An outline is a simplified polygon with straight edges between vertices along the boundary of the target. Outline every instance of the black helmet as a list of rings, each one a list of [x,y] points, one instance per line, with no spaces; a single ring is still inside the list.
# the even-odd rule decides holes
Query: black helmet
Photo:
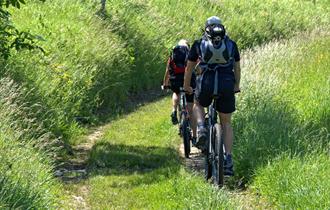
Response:
[[[226,34],[225,29],[223,25],[216,25],[218,26],[211,27],[207,27],[205,31],[208,38],[213,41],[222,41],[220,40],[224,39],[225,35]]]
[[[207,27],[205,31],[207,37],[212,43],[215,48],[216,48],[220,47],[221,43],[221,42],[224,38],[226,33],[223,25],[220,25],[212,27]]]
[[[205,25],[205,34],[208,39],[212,41],[213,44],[216,48],[220,46],[221,44],[221,40],[223,40],[226,34],[226,32],[224,26],[223,26],[221,21],[220,18],[216,17],[217,16],[213,16],[209,18],[208,18]]]

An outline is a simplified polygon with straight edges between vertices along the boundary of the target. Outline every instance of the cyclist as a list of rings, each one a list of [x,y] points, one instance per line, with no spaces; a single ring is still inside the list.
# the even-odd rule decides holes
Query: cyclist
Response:
[[[177,112],[180,96],[180,87],[183,87],[184,75],[186,65],[189,51],[190,47],[187,40],[181,39],[178,43],[173,49],[168,59],[165,73],[163,83],[164,86],[169,86],[173,92],[172,97],[172,107],[171,120],[173,124],[178,124]],[[193,94],[186,94],[187,107],[191,121],[192,128],[193,132],[193,144],[196,140],[196,125],[193,113],[193,102],[194,98]],[[191,78],[191,83],[194,88],[195,82],[196,76],[193,74]]]
[[[206,146],[207,137],[207,130],[205,126],[205,117],[204,108],[210,105],[212,101],[212,97],[215,89],[219,90],[219,96],[216,100],[216,108],[219,114],[220,121],[222,128],[224,137],[225,155],[224,171],[225,175],[233,175],[233,163],[231,154],[233,142],[233,130],[231,124],[231,118],[232,114],[235,110],[235,98],[234,93],[240,91],[240,55],[236,43],[226,35],[225,27],[219,17],[213,16],[208,18],[205,24],[205,30],[201,39],[194,42],[189,54],[187,65],[185,72],[184,85],[184,89],[189,93],[193,93],[192,88],[190,83],[192,72],[197,63],[201,70],[201,74],[197,77],[197,87],[195,93],[194,115],[197,121],[197,139],[196,146],[203,150]],[[215,81],[215,71],[218,71],[218,77]],[[216,81],[217,80],[218,87],[215,87]]]

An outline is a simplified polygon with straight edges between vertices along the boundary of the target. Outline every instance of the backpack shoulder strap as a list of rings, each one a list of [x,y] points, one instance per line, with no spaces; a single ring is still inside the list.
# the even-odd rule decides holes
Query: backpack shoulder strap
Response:
[[[207,50],[208,44],[206,39],[205,38],[201,38],[203,39],[200,39],[200,43],[199,47],[198,51],[199,49],[199,54],[203,62],[204,60],[204,58]]]
[[[233,44],[233,43],[229,38],[227,35],[225,39],[226,46],[228,51],[229,59],[232,59],[233,53],[233,47],[234,49]]]

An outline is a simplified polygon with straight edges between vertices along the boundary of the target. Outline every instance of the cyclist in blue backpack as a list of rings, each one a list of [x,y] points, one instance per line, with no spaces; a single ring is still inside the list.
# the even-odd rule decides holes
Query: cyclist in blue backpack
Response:
[[[181,39],[178,43],[172,50],[170,55],[168,59],[163,83],[164,86],[169,86],[173,92],[172,99],[172,107],[171,120],[173,124],[178,124],[177,112],[180,96],[180,87],[183,87],[184,78],[184,74],[187,62],[187,60],[190,48],[187,40]],[[195,142],[196,136],[196,125],[193,114],[193,106],[194,94],[186,94],[186,98],[188,110],[191,119],[193,134],[193,142]],[[191,80],[191,84],[194,88],[196,78],[195,74],[192,74]]]
[[[185,92],[193,93],[190,81],[193,70],[199,61],[201,73],[197,79],[197,85],[195,95],[194,113],[197,121],[197,139],[196,146],[202,149],[205,148],[207,139],[207,130],[205,126],[205,118],[204,107],[210,106],[215,92],[220,96],[216,99],[216,108],[219,114],[220,121],[224,135],[225,156],[224,171],[225,175],[233,175],[233,163],[231,154],[233,142],[233,130],[231,124],[231,118],[232,114],[235,110],[235,97],[234,93],[240,91],[240,55],[238,49],[237,44],[226,35],[225,27],[219,17],[213,16],[208,18],[205,24],[205,30],[201,39],[194,42],[189,54],[187,65],[185,72],[184,85]],[[215,78],[216,72],[219,77]]]

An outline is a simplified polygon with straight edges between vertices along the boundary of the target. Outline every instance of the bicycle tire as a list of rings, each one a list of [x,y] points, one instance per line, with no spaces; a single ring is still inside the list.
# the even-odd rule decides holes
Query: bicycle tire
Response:
[[[205,158],[205,179],[207,180],[211,178],[212,176],[212,161],[210,155],[212,154],[209,154],[209,145],[213,138],[214,132],[213,126],[209,131],[209,135],[207,143]]]
[[[180,121],[181,127],[181,132],[183,141],[184,149],[184,154],[186,158],[189,158],[190,153],[191,149],[190,140],[191,136],[190,135],[189,123],[187,119],[186,118],[185,113],[182,112],[181,117],[181,123]]]
[[[184,115],[182,111],[181,112],[181,107],[179,104],[179,124],[178,122],[179,136],[182,137],[183,137],[183,133],[182,126],[183,125],[182,122],[183,124]]]
[[[215,130],[213,149],[214,158],[212,162],[212,167],[213,183],[218,186],[221,187],[224,185],[224,158],[223,141],[221,128],[220,124],[216,124],[215,127],[214,132]]]

